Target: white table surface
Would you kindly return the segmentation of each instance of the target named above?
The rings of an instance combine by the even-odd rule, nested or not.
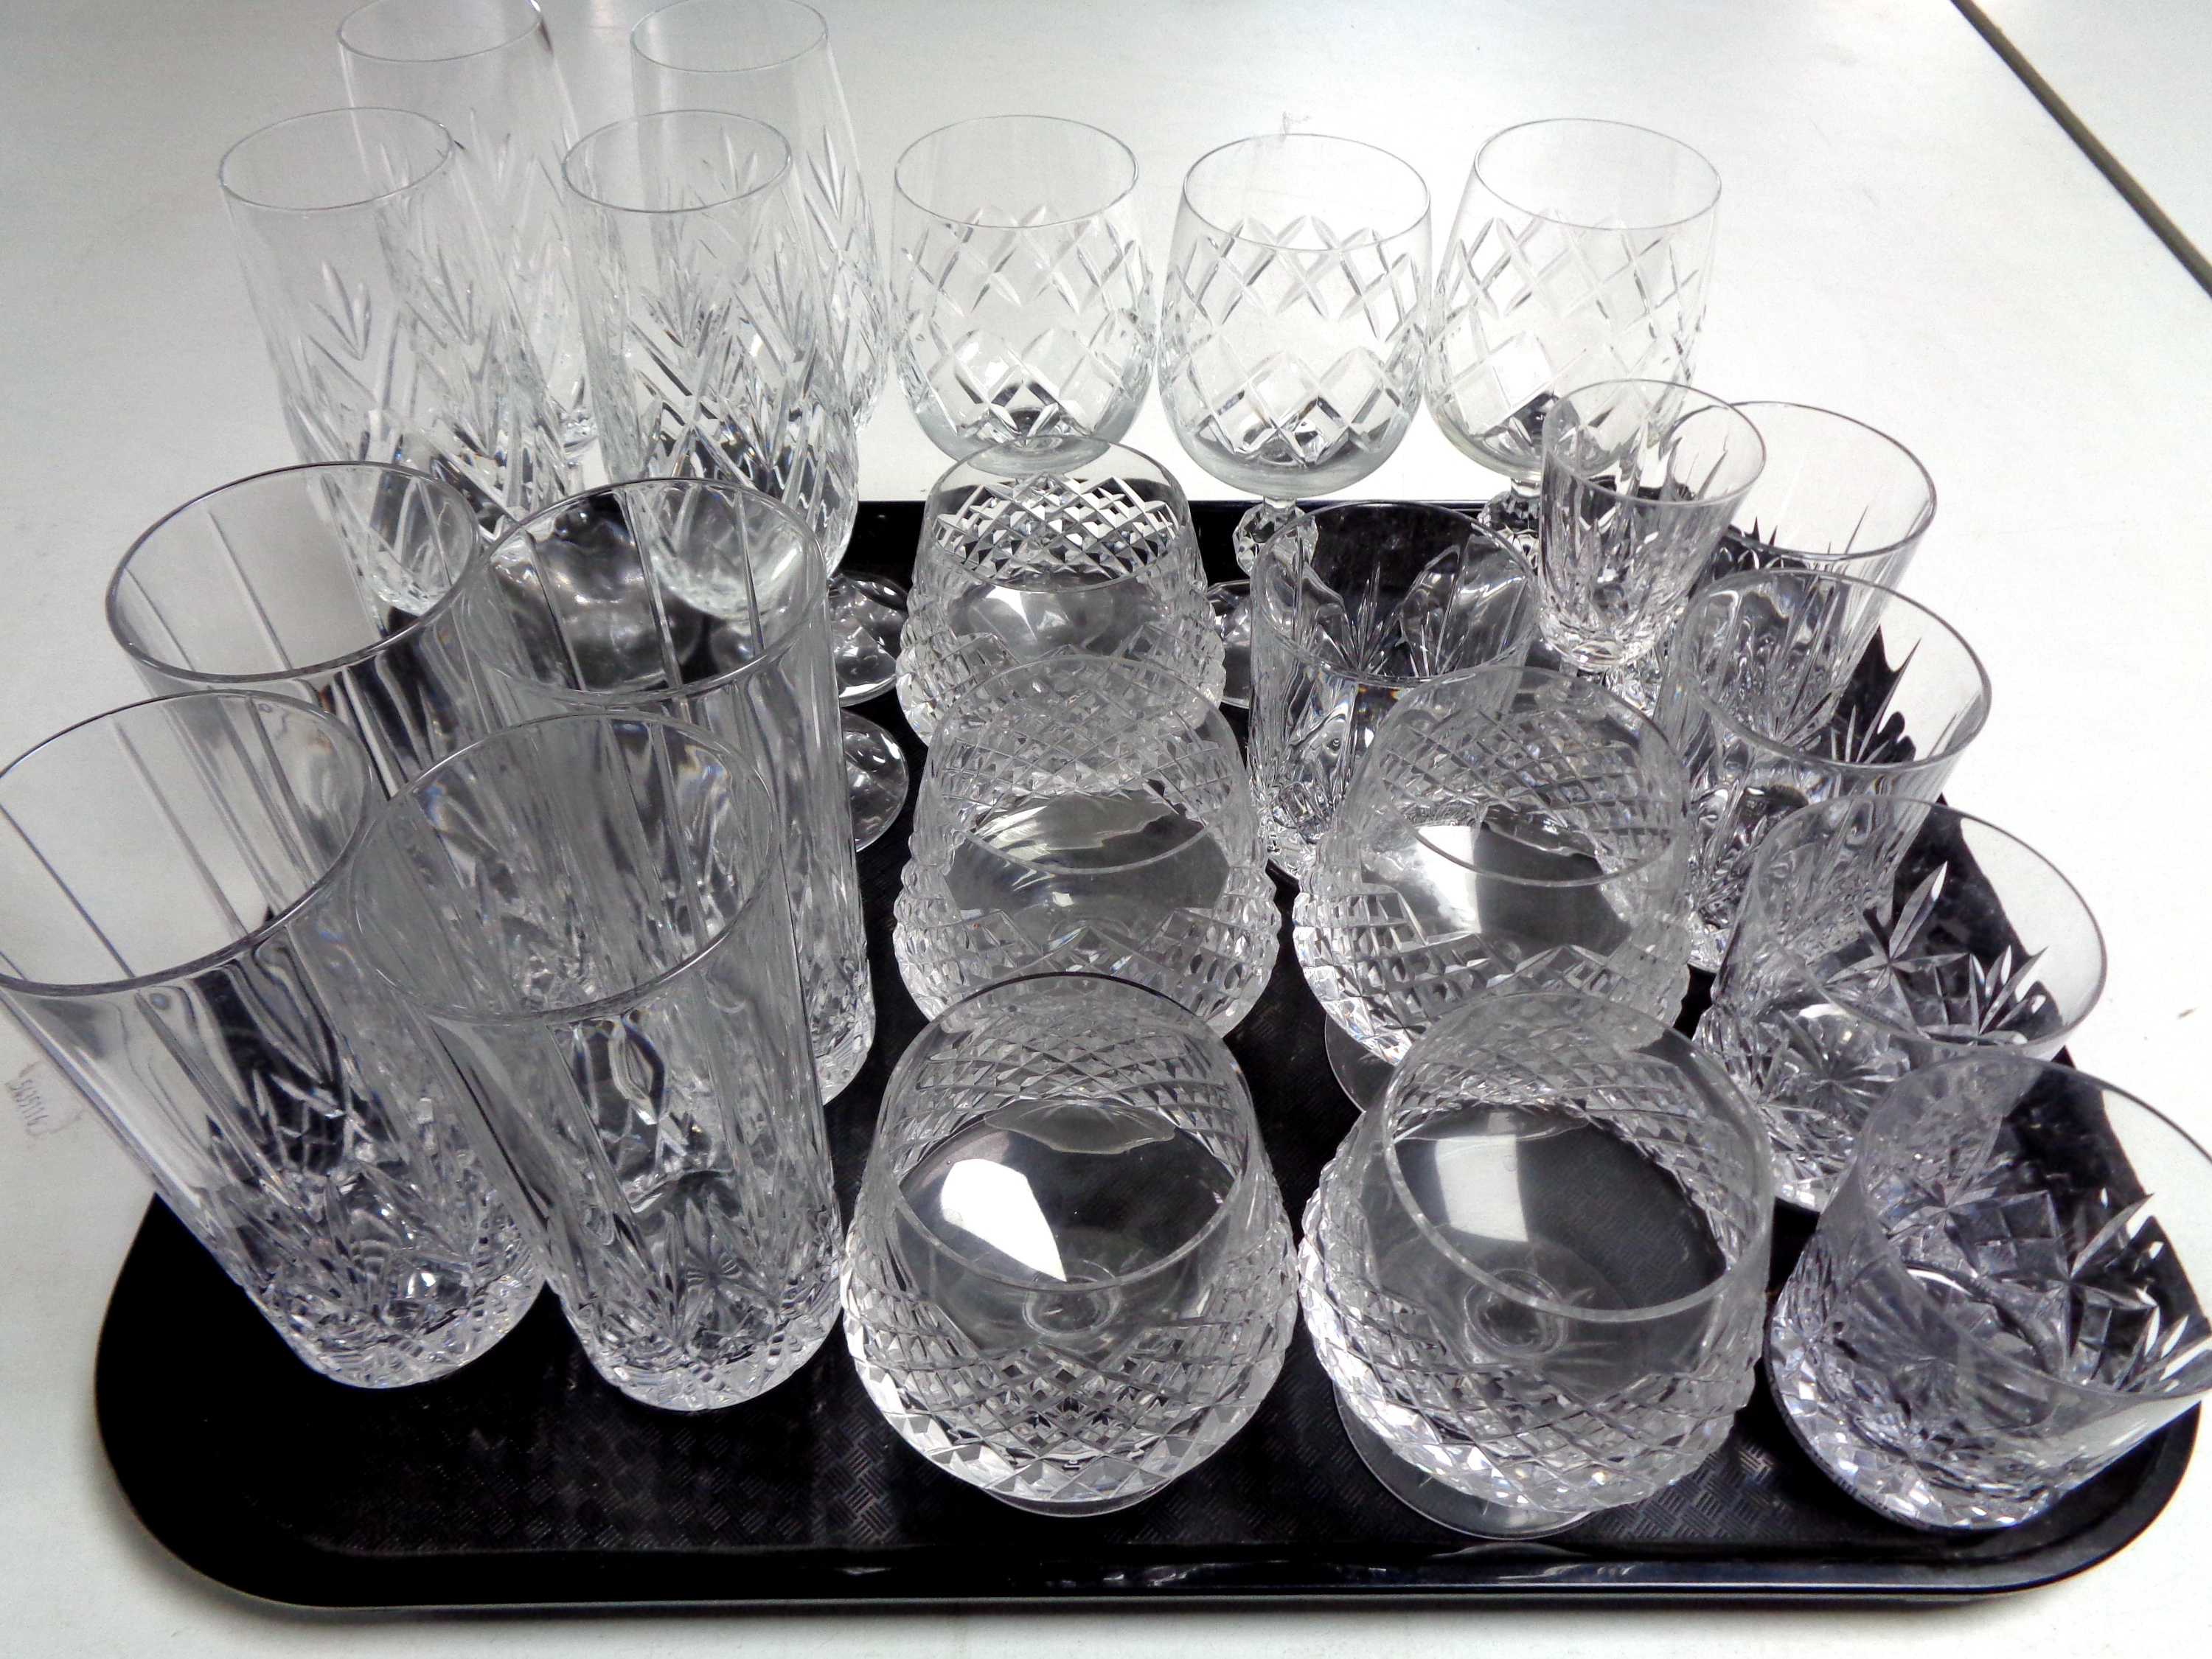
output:
[[[1930,465],[1942,507],[1907,586],[1960,625],[1984,653],[1997,689],[1993,721],[1952,779],[1952,798],[2023,834],[2076,878],[2106,928],[2113,973],[2076,1055],[2212,1139],[2201,1058],[2212,1023],[2212,884],[2203,878],[2212,583],[2201,493],[2212,436],[2212,306],[1943,0],[1521,0],[892,4],[828,6],[867,172],[881,200],[897,148],[947,118],[1047,108],[1102,124],[1137,149],[1154,247],[1164,250],[1180,171],[1211,145],[1286,124],[1378,141],[1420,166],[1437,195],[1440,237],[1479,138],[1509,122],[1555,112],[1613,115],[1672,131],[1703,149],[1727,181],[1700,380],[1720,394],[1823,403],[1893,431]],[[2066,1584],[1975,1608],[1901,1612],[1534,1612],[445,1621],[307,1620],[230,1597],[170,1562],[116,1496],[91,1421],[90,1375],[105,1295],[143,1209],[146,1186],[94,1120],[49,1109],[35,1133],[0,1114],[0,1651],[27,1656],[352,1654],[1115,1655],[1437,1656],[1532,1643],[1552,1653],[1828,1653],[2087,1655],[2201,1652],[2212,1629],[2212,1476],[2200,1468],[2152,1531],[2114,1560]],[[0,753],[139,694],[100,620],[104,580],[135,532],[198,490],[290,459],[212,178],[222,149],[260,123],[339,100],[332,30],[348,0],[8,0],[0,6]],[[1358,494],[1465,496],[1488,483],[1425,422]],[[914,495],[942,465],[894,400],[864,434],[866,493]],[[617,41],[623,0],[556,0],[548,12],[578,40]],[[1222,494],[1183,460],[1155,407],[1132,441],[1181,469],[1194,495]],[[239,1446],[237,1455],[293,1459],[312,1478],[312,1447]],[[0,1082],[31,1058],[12,1031],[0,1036]]]

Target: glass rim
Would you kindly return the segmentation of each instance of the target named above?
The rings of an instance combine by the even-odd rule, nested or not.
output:
[[[360,106],[313,111],[270,122],[230,144],[217,164],[217,181],[228,200],[257,211],[301,216],[353,211],[399,198],[424,187],[450,166],[455,148],[451,134],[441,123],[417,112],[384,106]],[[436,159],[403,181],[347,200],[298,205],[266,201],[240,188],[232,179],[232,165],[246,149],[310,126],[326,125],[337,118],[356,121],[362,117],[398,118],[403,125],[426,125],[436,132],[440,144]]]
[[[611,121],[579,138],[562,158],[561,171],[562,187],[580,200],[607,212],[632,216],[643,220],[667,221],[689,215],[714,211],[757,199],[781,187],[792,171],[790,141],[777,129],[754,118],[725,111],[701,109],[679,109],[649,112]],[[757,184],[715,198],[677,206],[658,207],[611,200],[588,190],[577,181],[576,162],[590,148],[659,123],[702,117],[730,125],[747,128],[774,140],[778,161],[769,174]]]
[[[1049,465],[1024,475],[979,466],[982,458],[1004,452],[1007,447],[995,445],[950,465],[930,486],[924,497],[924,553],[939,550],[963,570],[983,574],[972,558],[933,533],[934,526],[928,515],[930,503],[948,489],[974,490],[1025,478],[1056,477],[1075,482],[1076,470]],[[1165,502],[1177,521],[1176,544],[1196,554],[1195,534],[1186,491],[1170,471],[1149,455],[1123,443],[1102,441],[1093,461],[1100,465],[1099,481],[1127,478],[1136,469],[1124,466],[1131,459],[1157,473],[1157,481],[1167,492]],[[1014,592],[1061,591],[1000,580],[994,575],[994,583]],[[1127,577],[1108,577],[1084,586],[1103,586]],[[955,483],[955,475],[966,471],[977,474],[973,479]],[[1148,561],[1142,568],[1151,569],[1160,561]]]
[[[984,229],[1026,232],[1054,228],[1103,217],[1133,197],[1139,183],[1139,170],[1135,154],[1127,143],[1096,125],[1063,116],[1016,112],[968,118],[938,127],[908,143],[893,165],[893,185],[896,196],[915,212],[940,222]],[[1041,124],[1084,132],[1103,140],[1116,152],[1126,167],[1127,179],[1119,189],[1097,206],[1078,212],[1013,224],[981,220],[936,208],[920,200],[908,187],[907,165],[921,149],[963,129],[1001,125]]]
[[[1817,553],[1766,542],[1760,545],[1820,568],[1838,568],[1875,560],[1905,550],[1926,534],[1937,512],[1937,490],[1932,477],[1916,454],[1894,437],[1866,422],[1823,407],[1780,399],[1758,399],[1738,402],[1732,406],[1759,425],[1750,410],[1764,409],[1784,410],[1808,414],[1859,428],[1896,453],[1911,468],[1924,486],[1925,499],[1909,531],[1881,546],[1842,553]],[[1762,443],[1771,461],[1772,452],[1761,428]]]
[[[1324,252],[1329,249],[1249,235],[1220,223],[1200,210],[1191,197],[1191,182],[1202,167],[1231,151],[1261,144],[1283,144],[1294,141],[1358,149],[1383,159],[1412,179],[1419,195],[1420,210],[1412,220],[1396,228],[1372,233],[1376,244],[1391,243],[1418,233],[1431,222],[1433,206],[1426,183],[1418,169],[1394,153],[1368,142],[1326,133],[1287,131],[1249,136],[1218,145],[1201,155],[1185,172],[1179,196],[1179,208],[1216,234],[1248,246],[1269,248],[1285,252]]]
[[[311,905],[327,895],[335,896],[385,804],[375,785],[372,760],[360,737],[342,723],[304,700],[276,693],[213,688],[147,699],[106,710],[63,727],[0,766],[0,792],[16,768],[51,748],[104,724],[154,707],[192,702],[274,702],[295,714],[304,714],[336,738],[335,750],[345,756],[360,794],[354,823],[340,850],[291,902],[225,945],[173,965],[113,980],[86,981],[49,981],[27,979],[0,966],[0,989],[47,999],[96,997],[164,986],[222,968],[290,926]],[[13,817],[0,802],[0,820],[14,829]]]
[[[996,1283],[1031,1294],[1093,1295],[1133,1285],[1182,1263],[1228,1223],[1226,1218],[1240,1199],[1247,1198],[1264,1164],[1264,1140],[1242,1066],[1204,1020],[1163,993],[1095,968],[1057,972],[1031,972],[995,981],[965,994],[943,1009],[924,1029],[935,1028],[957,1010],[1008,988],[1042,981],[1093,980],[1139,992],[1176,1012],[1223,1050],[1242,1105],[1243,1132],[1237,1146],[1238,1164],[1230,1188],[1198,1230],[1169,1253],[1139,1268],[1097,1280],[1066,1281],[1058,1288],[1037,1279],[1016,1278],[977,1261],[949,1242],[915,1211],[898,1180],[890,1181],[891,1203],[934,1245],[967,1267]],[[906,1048],[884,1085],[884,1099],[888,1100],[921,1043],[920,1034]],[[881,1145],[882,1122],[878,1121],[877,1144]]]
[[[1686,142],[1637,124],[1594,117],[1549,117],[1517,123],[1494,132],[1479,146],[1470,173],[1494,198],[1527,216],[1573,229],[1647,231],[1674,228],[1714,213],[1723,192],[1720,173],[1703,154]],[[1565,127],[1609,128],[1653,138],[1693,159],[1702,167],[1711,185],[1705,204],[1688,213],[1653,222],[1619,225],[1593,224],[1562,215],[1525,206],[1498,189],[1484,173],[1483,164],[1492,148],[1502,141],[1545,128],[1558,129]]]
[[[1762,476],[1767,456],[1765,436],[1737,405],[1686,383],[1636,378],[1592,381],[1559,394],[1545,411],[1539,453],[1545,470],[1555,465],[1583,489],[1617,501],[1634,503],[1638,511],[1669,513],[1708,510],[1724,502],[1739,503]],[[1674,424],[1677,427],[1689,420],[1721,412],[1749,434],[1757,448],[1758,464],[1748,480],[1732,490],[1676,499],[1653,499],[1607,484],[1587,469],[1553,456],[1553,423],[1559,411],[1584,392],[1628,386],[1660,388],[1704,401],[1698,406],[1684,410]]]
[[[656,55],[645,46],[643,38],[651,22],[672,12],[729,4],[732,0],[675,0],[646,14],[630,30],[627,38],[629,49],[639,58],[655,67],[685,75],[737,76],[763,74],[783,68],[827,47],[829,30],[827,21],[821,12],[803,0],[737,0],[737,3],[770,6],[792,13],[804,13],[812,20],[812,39],[784,56],[752,63],[708,67],[675,62]]]
[[[358,58],[385,63],[441,64],[459,62],[505,51],[537,32],[544,24],[543,15],[534,0],[520,0],[528,18],[515,32],[500,40],[462,51],[425,55],[373,51],[349,38],[349,31],[370,13],[388,11],[416,5],[417,0],[368,0],[349,12],[337,27],[337,38],[343,51]],[[437,9],[445,15],[452,0],[437,0]]]
[[[308,462],[252,474],[204,491],[164,514],[134,540],[110,575],[103,606],[112,637],[127,656],[159,672],[216,689],[237,690],[347,670],[369,661],[422,632],[451,611],[476,562],[487,555],[489,544],[477,532],[474,514],[457,488],[430,474],[388,463],[371,461]],[[315,473],[369,471],[391,473],[447,493],[470,531],[470,548],[457,574],[435,602],[402,627],[383,635],[372,643],[316,663],[252,674],[216,672],[167,662],[141,647],[121,626],[117,611],[124,584],[138,554],[175,520],[232,492],[275,478]]]

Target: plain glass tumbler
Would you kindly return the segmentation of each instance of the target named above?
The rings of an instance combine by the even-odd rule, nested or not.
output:
[[[165,1201],[308,1366],[343,1383],[385,1389],[447,1376],[490,1347],[528,1310],[542,1279],[528,1242],[469,1146],[463,1085],[397,999],[371,974],[337,887],[383,797],[360,744],[344,727],[299,702],[266,695],[213,690],[136,705],[99,716],[50,738],[0,770],[0,1003],[78,1089],[146,1170]]]

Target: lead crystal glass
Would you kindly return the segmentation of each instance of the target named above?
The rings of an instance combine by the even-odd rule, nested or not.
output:
[[[2054,866],[2017,839],[1986,822],[1942,805],[1895,796],[1848,796],[1790,816],[1767,837],[1753,860],[1742,913],[1696,1036],[1762,1113],[1773,1140],[1776,1188],[1784,1199],[1818,1210],[1833,1195],[1866,1117],[1898,1079],[1972,1048],[1993,1047],[2043,1060],[2054,1055],[2097,1002],[2106,973],[2103,942],[2085,902]]]
[[[955,465],[939,478],[926,501],[898,681],[902,709],[925,743],[934,734],[939,714],[968,686],[1017,663],[1071,653],[1153,662],[1218,700],[1223,684],[1223,643],[1211,616],[1188,502],[1174,478],[1149,457],[1120,447],[1093,443],[1073,453],[1039,457],[1018,447],[987,451]]]
[[[1907,1077],[1891,1090],[1863,1131],[1858,1154],[1775,1304],[1767,1334],[1769,1384],[1799,1441],[1845,1492],[1890,1517],[1923,1528],[1991,1528],[2027,1521],[2212,1391],[2212,1333],[2197,1284],[2212,1272],[2212,1158],[2182,1130],[2129,1093],[2068,1067],[1987,1048]]]
[[[531,1249],[466,1141],[463,1088],[400,1005],[371,974],[335,886],[382,796],[359,744],[341,725],[289,698],[209,690],[119,709],[58,734],[0,771],[1,1004],[94,1107],[148,1173],[163,1200],[308,1366],[343,1383],[385,1389],[447,1376],[495,1343],[529,1310],[541,1280]]]
[[[1391,1491],[1442,1523],[1486,1536],[1557,1531],[1594,1510],[1639,1501],[1687,1474],[1718,1449],[1754,1384],[1773,1206],[1763,1129],[1722,1073],[1668,1026],[1624,1006],[1571,992],[1538,992],[1465,1004],[1435,1023],[1401,1066],[1381,1108],[1364,1115],[1324,1174],[1306,1215],[1299,1292],[1308,1326],[1358,1449]]]
[[[920,787],[892,942],[906,988],[931,1017],[971,992],[1017,975],[1098,971],[1139,983],[1179,1003],[1221,1033],[1236,1026],[1261,995],[1275,958],[1279,923],[1248,781],[1234,736],[1203,692],[1152,664],[1097,657],[1054,657],[1010,668],[970,688],[940,719]]]
[[[805,1364],[834,1323],[841,1240],[821,1109],[811,1063],[774,805],[748,762],[697,728],[652,719],[588,714],[550,720],[498,732],[427,772],[380,815],[360,853],[347,895],[376,969],[420,1009],[464,1080],[503,1182],[543,1230],[547,1273],[592,1364],[610,1383],[645,1404],[688,1412],[732,1405],[762,1394]]]
[[[1051,1515],[1103,1514],[1149,1497],[1218,1451],[1256,1412],[1279,1372],[1295,1325],[1290,1232],[1240,1070],[1217,1037],[1182,1008],[1131,985],[1085,975],[1022,980],[983,991],[942,1013],[908,1048],[890,1080],[851,1234],[844,1285],[845,1332],[864,1389],[899,1435],[937,1467],[1015,1506]]]

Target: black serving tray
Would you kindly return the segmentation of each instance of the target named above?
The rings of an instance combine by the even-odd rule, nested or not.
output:
[[[122,1267],[102,1332],[96,1375],[98,1421],[118,1481],[150,1532],[185,1562],[229,1587],[275,1601],[331,1608],[816,1607],[1188,1604],[1489,1605],[1504,1601],[1946,1601],[2045,1583],[2105,1559],[2148,1526],[2179,1483],[2195,1436],[2194,1413],[2169,1426],[2031,1523],[1995,1535],[1940,1536],[1893,1524],[1843,1497],[1799,1449],[1762,1390],[1720,1453],[1674,1488],[1537,1543],[1486,1543],[1440,1528],[1390,1498],[1351,1450],[1303,1333],[1266,1405],[1221,1454],[1154,1498],[1113,1516],[1060,1521],[1012,1510],[936,1470],[895,1437],[862,1396],[838,1335],[793,1378],[755,1402],[701,1416],[655,1412],[627,1401],[591,1371],[549,1293],[494,1351],[453,1378],[385,1394],[342,1387],[301,1365],[158,1200]],[[1322,1050],[1322,1018],[1296,967],[1287,924],[1267,992],[1229,1043],[1247,1073],[1285,1200],[1296,1218],[1356,1111],[1334,1085]],[[902,988],[890,952],[890,915],[909,824],[904,817],[860,862],[878,1011],[877,1042],[865,1071],[827,1110],[841,1199],[849,1210],[890,1066],[925,1022]],[[921,519],[916,503],[864,506],[848,566],[906,575]],[[1194,509],[1211,572],[1235,575],[1227,543],[1239,506],[1202,502]],[[1808,1217],[1780,1212],[1773,1281],[1778,1285],[1810,1229]],[[888,696],[866,710],[898,734],[918,775],[923,752]]]

